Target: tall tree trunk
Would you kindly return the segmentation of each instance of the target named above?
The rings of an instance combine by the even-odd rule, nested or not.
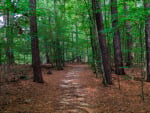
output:
[[[38,42],[37,29],[37,25],[36,10],[36,0],[30,0],[30,7],[31,11],[30,22],[30,28],[31,36],[32,40],[31,38],[32,53],[32,60],[33,72],[34,76],[33,80],[34,79],[33,81],[35,82],[42,83],[44,82],[42,76],[41,68],[40,63],[39,47],[38,43],[40,42]]]
[[[78,27],[78,23],[75,24],[76,34],[76,57],[80,57],[79,56],[79,40]],[[79,62],[81,61],[77,58],[76,58],[78,63]]]
[[[112,22],[112,26],[114,30],[114,36],[113,40],[114,46],[114,55],[115,69],[115,73],[119,75],[125,74],[123,66],[123,61],[121,49],[120,36],[120,32],[118,26],[118,17],[117,4],[117,0],[111,0],[111,10]]]
[[[147,59],[146,57],[147,61],[147,81],[150,82],[150,15],[147,15],[146,18],[145,27],[145,31],[146,45],[146,53],[147,53],[146,55]],[[149,10],[147,9],[150,8],[150,2],[147,2],[150,0],[144,0],[144,4],[145,10]]]
[[[55,38],[56,43],[55,41],[56,44],[55,49],[56,47],[55,52],[56,57],[55,55],[56,59],[56,66],[57,70],[63,70],[62,63],[62,58],[61,54],[62,56],[61,42],[59,38],[57,38],[61,35],[59,35],[60,33],[59,28],[60,24],[59,26],[58,16],[57,18],[58,15],[57,10],[57,0],[53,0],[54,4],[54,11],[55,15],[54,13],[55,23],[55,34],[56,40]]]
[[[2,63],[2,45],[1,47],[2,44],[0,42],[0,66]]]
[[[10,15],[10,11],[9,7],[6,11],[6,18],[4,18],[6,30],[6,56],[7,64],[13,64],[14,62],[14,56],[11,45],[12,45],[13,41],[13,37],[11,37],[11,34],[14,34],[12,32],[13,30],[12,26],[9,24],[11,24],[10,21],[11,17]],[[11,1],[10,0],[7,2],[11,4]],[[5,10],[4,13],[5,15]]]
[[[46,51],[46,56],[45,54],[46,58],[46,63],[49,64],[50,64],[50,60],[49,55],[47,49]]]
[[[71,38],[73,39],[71,39],[72,43],[72,47],[74,50],[74,33],[72,31],[71,36],[72,34]],[[72,50],[72,58],[71,58],[72,60],[75,56],[75,52],[76,51]],[[72,62],[74,62],[73,60]]]
[[[94,15],[95,13],[96,25],[97,23],[98,36],[100,47],[102,54],[102,62],[104,71],[104,75],[106,79],[106,81],[108,84],[112,84],[111,70],[110,65],[109,59],[108,56],[108,52],[106,44],[105,36],[102,32],[104,29],[102,14],[102,12],[100,12],[101,6],[100,2],[99,2],[96,0],[92,0],[93,7],[95,11]]]
[[[90,39],[92,50],[92,66],[94,70],[94,73],[96,73],[96,78],[98,78],[98,70],[97,66],[98,68],[98,63],[97,62],[99,59],[97,54],[97,50],[99,49],[97,46],[97,42],[96,44],[97,40],[97,35],[95,34],[97,34],[95,21],[94,14],[92,11],[92,8],[90,11],[88,4],[90,4],[86,2],[88,1],[84,0],[84,2],[86,6],[88,13],[89,19],[90,23],[89,21],[90,33]],[[90,0],[89,2],[91,2]]]
[[[131,25],[129,21],[126,21],[125,24],[125,30],[127,38],[127,49],[128,47],[127,59],[126,66],[132,66],[133,62],[132,63],[133,57],[133,53],[131,51],[133,46],[132,35],[130,34],[131,30]],[[128,4],[125,2],[124,3],[124,8],[126,18],[128,15],[127,11],[129,10]]]

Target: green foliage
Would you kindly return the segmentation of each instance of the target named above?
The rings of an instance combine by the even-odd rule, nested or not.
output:
[[[90,15],[92,18],[93,13],[91,9],[92,8],[91,3],[87,0],[83,0],[79,1],[75,0],[66,0],[65,2],[62,0],[56,0],[56,4],[54,4],[54,0],[37,0],[37,10],[36,10],[38,25],[38,32],[37,36],[39,37],[40,46],[40,50],[42,62],[44,62],[46,54],[48,54],[53,63],[57,59],[61,57],[65,57],[64,59],[68,60],[75,56],[81,55],[84,60],[86,56],[88,56],[89,62],[93,62],[92,57],[96,57],[92,54],[91,43],[91,38],[95,39],[96,36],[90,34],[90,26],[94,23],[90,19]],[[6,27],[0,27],[0,37],[2,37],[0,41],[0,49],[2,54],[0,62],[5,62],[6,58],[5,52],[7,47],[11,47],[10,51],[14,54],[16,63],[31,63],[31,41],[29,23],[29,17],[31,13],[31,9],[29,7],[29,0],[21,0],[12,2],[8,0],[3,0],[6,3],[0,2],[0,15],[6,15],[6,13],[9,9],[10,19],[10,25]],[[143,44],[142,50],[139,46],[140,42],[139,37],[140,39],[140,31],[142,32],[141,36],[144,43],[144,26],[145,20],[145,16],[150,13],[148,8],[145,12],[143,5],[143,2],[140,0],[129,0],[127,1],[123,0],[119,0],[118,5],[118,9],[119,23],[117,27],[120,29],[121,33],[122,51],[124,56],[124,60],[126,60],[127,53],[130,51],[134,53],[136,57],[135,62],[139,59],[139,55],[141,50],[145,52],[145,44]],[[110,4],[108,0],[104,1],[101,1],[102,5],[101,9],[97,10],[97,12],[102,11],[104,19],[104,27],[105,27],[104,31],[99,31],[103,33],[107,36],[107,42],[110,54],[110,58],[114,57],[113,56],[113,34],[116,28],[114,30],[111,26],[110,8]],[[134,46],[131,51],[127,47],[127,41],[130,37],[134,42]],[[130,33],[131,37],[126,35],[127,30],[125,27],[125,22],[129,22],[131,27]],[[126,2],[129,8],[129,9],[125,10],[123,9]],[[6,35],[12,40],[6,41]],[[20,27],[23,33],[19,33],[19,27]],[[101,62],[99,59],[95,62]],[[127,67],[120,67],[123,68],[129,68]],[[115,13],[114,17],[117,16]]]

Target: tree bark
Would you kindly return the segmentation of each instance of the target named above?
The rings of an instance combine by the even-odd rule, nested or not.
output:
[[[59,38],[57,37],[61,36],[58,34],[60,33],[59,28],[60,24],[59,26],[58,18],[57,15],[58,17],[57,8],[57,0],[54,0],[54,9],[55,15],[54,13],[55,23],[55,38],[56,36],[55,42],[56,44],[55,49],[55,53],[56,57],[55,55],[56,59],[56,66],[57,70],[63,70],[63,69],[62,63],[63,65],[62,61],[63,63],[62,59],[62,55],[61,57],[62,53],[61,42]]]
[[[48,52],[47,51],[45,57],[46,55],[46,63],[49,64],[50,64],[50,60]]]
[[[113,40],[114,46],[114,55],[115,69],[115,73],[119,75],[125,74],[123,66],[123,61],[121,49],[120,36],[120,32],[118,26],[118,17],[117,4],[117,0],[111,0],[111,11],[112,21],[112,25],[114,32],[114,36]]]
[[[133,65],[133,61],[132,63],[133,57],[133,53],[131,51],[133,47],[133,44],[132,35],[130,34],[131,30],[131,23],[128,21],[126,21],[125,24],[125,30],[127,38],[127,50],[128,48],[127,59],[126,66],[130,66],[129,67]],[[124,7],[125,15],[127,18],[128,14],[127,12],[129,8],[127,3],[125,1],[124,3]]]
[[[2,44],[0,42],[0,66],[2,63],[2,45],[1,47]]]
[[[4,14],[6,14],[6,18],[4,18],[6,30],[6,49],[5,47],[6,52],[6,56],[7,64],[14,64],[15,60],[14,62],[14,55],[12,50],[12,46],[10,45],[13,45],[13,37],[11,37],[11,34],[13,34],[13,28],[11,24],[13,23],[10,23],[11,18],[10,14],[10,10],[8,7],[6,11],[4,11]],[[12,6],[11,1],[12,0],[9,0],[8,3],[10,3]]]
[[[150,82],[150,15],[148,15],[146,16],[145,27],[145,31],[146,45],[146,49],[147,53],[146,51],[147,66],[147,82]],[[144,3],[145,11],[149,9],[147,8],[150,8],[150,2],[149,4],[148,0],[144,0]]]
[[[108,51],[107,49],[105,36],[103,32],[104,28],[103,21],[102,12],[100,11],[101,7],[100,1],[99,3],[97,0],[92,0],[93,7],[95,11],[95,17],[98,33],[98,37],[101,51],[102,55],[102,63],[104,71],[104,76],[105,74],[106,81],[108,84],[112,84],[112,80],[111,71],[110,64],[108,56]]]
[[[33,81],[35,82],[42,83],[44,82],[42,76],[41,68],[40,63],[39,47],[38,43],[40,42],[38,42],[37,29],[37,25],[36,10],[36,0],[30,0],[30,7],[31,11],[30,22],[30,26],[31,38],[33,39],[31,39],[32,55],[32,60],[33,72],[34,76]]]

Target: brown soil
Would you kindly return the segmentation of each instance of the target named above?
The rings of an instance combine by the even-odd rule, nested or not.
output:
[[[106,87],[103,86],[101,78],[96,78],[89,66],[81,64],[76,64],[72,65],[68,65],[61,71],[52,70],[52,75],[47,75],[48,69],[44,67],[42,70],[45,83],[44,84],[40,84],[32,82],[32,79],[28,80],[21,80],[14,82],[1,83],[0,100],[0,113],[150,113],[150,83],[144,82],[144,87],[145,101],[143,102],[141,98],[141,83],[140,79],[131,80],[133,79],[125,80],[129,78],[121,76],[120,79],[121,84],[121,88],[119,91],[118,85],[118,81],[117,76],[113,73],[113,85]],[[126,72],[127,73],[139,78],[140,70],[136,69],[133,72],[133,69],[127,69]],[[28,73],[27,75],[30,76],[32,75],[31,67],[25,66]],[[21,69],[24,69],[24,66],[22,66]]]

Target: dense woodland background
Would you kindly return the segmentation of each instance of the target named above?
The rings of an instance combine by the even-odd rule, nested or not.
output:
[[[79,1],[73,0],[69,1],[65,0],[55,0],[51,1],[47,0],[41,1],[29,0],[31,1],[26,0],[22,1],[18,0],[3,0],[0,5],[0,9],[1,13],[0,20],[1,25],[0,32],[1,37],[0,44],[1,51],[0,52],[0,64],[30,64],[33,62],[34,75],[39,77],[40,69],[40,60],[42,64],[48,63],[55,67],[59,70],[63,69],[65,62],[75,61],[78,62],[82,61],[90,64],[96,73],[103,72],[105,82],[110,82],[111,85],[111,70],[115,65],[115,70],[116,74],[125,74],[124,68],[139,67],[143,70],[147,68],[144,78],[147,77],[147,81],[150,81],[150,67],[148,64],[150,61],[149,49],[150,27],[149,23],[150,19],[149,14],[149,10],[150,4],[148,0],[109,0],[97,1],[83,0]],[[40,82],[42,80],[36,80]]]

